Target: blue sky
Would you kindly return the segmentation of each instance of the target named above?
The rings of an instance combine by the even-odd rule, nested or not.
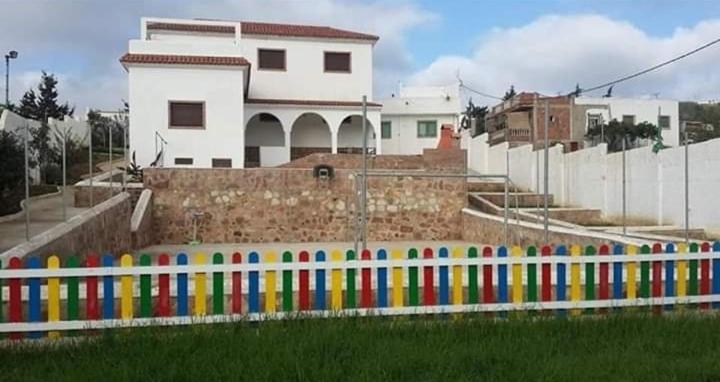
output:
[[[211,1],[167,0],[144,1],[80,0],[0,0],[0,50],[18,49],[21,57],[12,63],[11,97],[15,99],[37,82],[41,69],[54,73],[60,78],[61,97],[83,110],[87,107],[107,109],[117,108],[127,93],[127,78],[116,59],[127,50],[127,41],[138,36],[141,16],[219,18],[328,25],[378,34],[382,38],[375,48],[374,78],[375,98],[380,98],[394,91],[398,83],[443,85],[452,82],[459,75],[466,84],[493,94],[500,94],[512,84],[520,90],[554,93],[573,88],[576,82],[585,87],[649,66],[720,37],[720,1],[617,1],[585,0],[528,1],[334,0],[215,0]],[[643,96],[654,94],[668,98],[701,100],[720,99],[720,75],[715,68],[720,60],[719,45],[692,58],[617,88],[618,95]]]
[[[479,35],[494,28],[509,28],[525,25],[543,15],[601,14],[618,20],[629,21],[650,35],[661,37],[669,36],[677,27],[691,27],[700,21],[713,17],[720,17],[720,1],[644,0],[541,0],[478,1],[468,0],[457,1],[423,0],[418,2],[422,7],[440,15],[441,19],[418,28],[411,34],[408,44],[416,59],[417,68],[432,62],[435,57],[446,54],[464,54],[471,50]]]

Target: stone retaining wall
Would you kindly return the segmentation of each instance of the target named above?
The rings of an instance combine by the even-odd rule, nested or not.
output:
[[[256,169],[162,169],[145,169],[145,186],[153,191],[153,229],[155,243],[174,244],[187,242],[192,239],[193,217],[197,213],[198,240],[205,242],[295,242],[352,241],[354,237],[353,219],[356,215],[356,204],[352,170],[337,169],[334,180],[326,181],[314,179],[311,169],[274,168]],[[466,203],[465,180],[457,178],[370,178],[368,185],[368,240],[455,240],[461,237],[461,211]]]

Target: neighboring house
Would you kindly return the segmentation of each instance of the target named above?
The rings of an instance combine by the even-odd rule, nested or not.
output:
[[[577,150],[583,142],[584,130],[572,125],[573,101],[572,97],[562,96],[545,97],[537,93],[523,92],[489,109],[485,122],[485,126],[488,133],[488,144],[493,145],[504,142],[509,142],[510,147],[534,143],[536,148],[544,144],[545,118],[545,103],[547,102],[549,111],[548,126],[548,139],[551,144],[560,143],[565,144],[569,151]]]
[[[609,122],[614,119],[634,124],[648,122],[661,128],[664,146],[678,146],[680,141],[679,102],[674,100],[609,97],[598,98],[581,96],[574,99],[576,105],[574,123],[582,125],[586,132],[589,127]]]
[[[362,96],[367,96],[367,111],[369,144],[381,153],[382,140],[372,140],[372,132],[380,136],[380,104],[372,102],[372,53],[378,36],[321,26],[219,21],[144,18],[141,22],[140,40],[130,40],[128,53],[120,59],[129,76],[130,140],[131,151],[136,151],[137,161],[141,166],[149,165],[159,152],[163,153],[159,165],[195,167],[232,167],[273,166],[316,152],[349,152],[362,147]]]
[[[461,104],[459,92],[459,83],[446,86],[425,87],[415,86],[400,86],[398,94],[388,99],[381,100],[382,105],[381,120],[381,140],[384,154],[421,154],[424,148],[436,148],[440,139],[442,126],[447,125],[454,129],[458,126],[458,122],[461,111]]]
[[[566,147],[566,151],[574,151],[582,147],[587,140],[585,136],[589,128],[607,123],[613,119],[634,124],[648,122],[662,128],[663,143],[667,146],[677,146],[679,142],[679,106],[678,101],[654,99],[636,99],[612,97],[597,98],[593,97],[556,96],[545,97],[535,93],[524,92],[491,108],[486,117],[486,126],[488,134],[488,144],[493,145],[508,141],[511,147],[527,144],[535,143],[535,147],[542,147],[544,139],[545,118],[544,113],[546,100],[549,109],[548,139],[550,144],[563,143]],[[644,145],[650,142],[639,142]]]

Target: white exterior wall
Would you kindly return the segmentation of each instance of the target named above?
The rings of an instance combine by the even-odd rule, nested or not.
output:
[[[227,69],[221,68],[164,66],[146,66],[132,65],[129,70],[130,128],[130,149],[136,151],[138,164],[146,168],[154,159],[156,130],[168,143],[165,148],[164,165],[174,166],[174,157],[191,157],[194,161],[193,167],[211,167],[211,158],[231,158],[233,167],[243,167],[244,158],[242,147],[244,147],[243,120],[243,81],[244,71],[236,68]],[[184,101],[205,101],[205,129],[168,129],[168,104],[169,100]]]
[[[291,99],[361,101],[364,94],[368,97],[368,101],[372,101],[372,44],[368,42],[342,41],[324,39],[272,38],[261,38],[257,36],[245,35],[241,41],[242,53],[245,58],[252,63],[251,69],[250,98],[267,99]],[[286,71],[258,69],[258,48],[284,49],[286,53]],[[351,52],[351,73],[324,73],[324,51],[335,52]]]
[[[457,127],[457,119],[455,115],[442,115],[436,114],[414,115],[389,115],[382,113],[381,121],[391,121],[391,139],[382,139],[385,154],[410,155],[422,154],[424,148],[437,148],[441,133],[440,131],[443,124],[451,124]],[[417,121],[433,120],[437,121],[437,137],[422,138],[417,136]]]
[[[564,154],[559,144],[549,149],[549,190],[559,205],[602,209],[605,217],[618,220],[622,213],[622,153],[608,153],[605,143],[595,147]],[[647,146],[626,151],[626,201],[628,217],[654,221],[658,224],[684,225],[684,147],[667,148],[656,154]],[[690,226],[720,232],[720,200],[715,196],[720,188],[720,139],[689,145],[689,188]],[[464,144],[468,150],[468,164],[470,169],[483,174],[504,174],[506,154],[509,150],[510,178],[520,187],[538,192],[535,174],[537,158],[529,145],[508,149],[506,142],[490,147],[487,143],[487,133],[470,139],[469,134],[463,134]],[[543,191],[543,173],[544,153],[540,151],[539,159],[540,173],[539,192]]]
[[[588,111],[587,114],[602,114],[605,121],[609,121],[613,119],[621,121],[623,115],[635,115],[636,123],[648,122],[658,126],[658,115],[670,116],[670,129],[666,129],[662,131],[663,141],[664,145],[675,147],[679,145],[679,134],[680,130],[679,113],[679,105],[678,101],[657,99],[640,99],[618,98],[614,97],[604,98],[579,97],[575,99],[575,103],[581,105],[607,105],[610,109],[597,109]]]

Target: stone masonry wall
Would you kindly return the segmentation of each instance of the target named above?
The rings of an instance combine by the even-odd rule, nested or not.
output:
[[[183,243],[192,239],[193,213],[203,214],[197,219],[199,240],[206,242],[295,242],[352,241],[354,233],[353,217],[356,216],[353,171],[340,169],[335,171],[335,178],[329,181],[315,180],[310,169],[267,168],[263,169],[146,169],[145,186],[153,191],[153,229],[156,243]],[[459,178],[377,177],[368,181],[368,240],[448,240],[461,238],[461,211],[466,202],[465,181]]]

